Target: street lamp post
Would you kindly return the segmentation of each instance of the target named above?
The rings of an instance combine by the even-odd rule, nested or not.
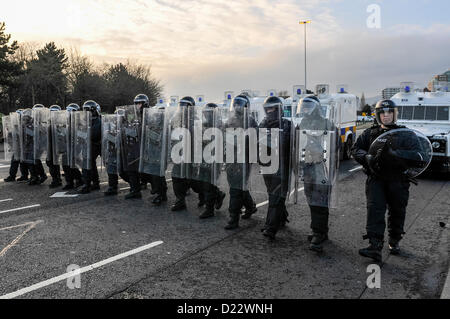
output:
[[[306,41],[306,25],[311,23],[313,21],[309,20],[302,20],[304,21],[300,21],[299,24],[303,24],[304,26],[304,47],[305,53],[304,51],[305,63],[305,88],[306,92],[304,93],[307,93],[307,58]]]

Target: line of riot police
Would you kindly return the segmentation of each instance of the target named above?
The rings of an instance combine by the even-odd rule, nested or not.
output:
[[[41,162],[45,158],[52,178],[51,188],[61,187],[60,165],[62,165],[66,182],[64,190],[77,189],[82,195],[101,188],[96,161],[100,155],[108,176],[108,188],[104,193],[105,197],[117,195],[119,176],[131,186],[125,199],[138,199],[142,197],[141,191],[151,184],[154,205],[160,205],[167,201],[167,176],[171,179],[176,200],[170,210],[179,211],[186,209],[186,197],[190,189],[199,195],[198,208],[206,206],[199,218],[211,218],[222,206],[228,189],[229,197],[229,219],[224,229],[230,230],[239,227],[239,219],[248,219],[258,210],[254,198],[267,198],[268,206],[266,221],[262,231],[264,236],[274,240],[278,231],[289,221],[286,203],[297,204],[306,202],[310,208],[312,233],[308,238],[311,250],[321,252],[323,243],[328,239],[330,208],[336,208],[340,141],[339,113],[338,105],[322,105],[315,95],[301,99],[292,118],[283,118],[283,103],[277,96],[267,97],[260,112],[251,108],[249,96],[242,94],[234,97],[229,108],[210,103],[202,107],[196,106],[193,98],[188,96],[181,99],[177,107],[150,106],[148,96],[139,93],[131,105],[117,107],[114,114],[101,115],[100,105],[91,100],[84,103],[82,108],[72,103],[64,111],[58,106],[46,108],[41,105],[5,116],[5,154],[16,170],[4,181],[13,181],[20,161],[23,181],[27,178],[26,168],[31,173],[30,185],[41,184],[47,178]],[[425,142],[420,149],[415,148],[413,154],[419,153],[421,160],[401,168],[403,172],[413,165],[424,167],[429,159]]]

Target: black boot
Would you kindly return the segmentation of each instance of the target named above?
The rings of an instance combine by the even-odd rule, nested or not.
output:
[[[256,213],[258,208],[254,207],[250,210],[246,209],[242,217],[242,219],[247,220],[245,219],[250,219],[252,215]]]
[[[89,185],[85,185],[77,192],[80,194],[86,194],[90,193],[91,189]]]
[[[219,210],[222,207],[224,199],[225,199],[226,195],[224,192],[219,191],[219,194],[215,204],[215,209]]]
[[[104,196],[113,196],[118,194],[118,189],[116,185],[116,187],[110,186],[109,186],[107,190],[104,192]]]
[[[16,180],[19,182],[26,181],[28,181],[28,177],[26,176],[22,176]]]
[[[16,178],[11,176],[9,176],[3,180],[5,181],[3,182],[12,182],[16,181]]]
[[[383,241],[379,239],[375,238],[370,238],[369,240],[370,244],[369,247],[365,248],[359,250],[359,254],[362,256],[366,257],[371,258],[377,262],[381,262],[382,260],[382,255]]]
[[[166,194],[161,194],[157,196],[153,199],[152,203],[157,206],[160,206],[162,203],[167,201],[167,198]]]
[[[318,252],[322,252],[323,250],[323,245],[322,245],[327,239],[328,241],[328,235],[323,233],[313,233],[312,235],[308,236],[308,238],[310,242],[310,250]]]
[[[140,191],[130,191],[125,197],[125,199],[138,199],[142,198],[142,195]]]
[[[77,179],[75,183],[75,188],[77,188],[84,185],[84,183],[82,179]]]
[[[275,240],[276,233],[274,231],[267,228],[266,228],[262,230],[263,236],[267,237],[271,240]]]
[[[91,188],[92,191],[100,190],[100,183],[98,182],[95,183],[94,182]]]
[[[71,190],[75,188],[76,187],[72,184],[68,184],[61,189],[63,190]]]
[[[63,185],[62,184],[62,183],[60,179],[57,179],[53,180],[51,184],[50,183],[49,188],[56,188]]]
[[[42,177],[41,175],[38,181],[38,184],[42,184],[43,183],[47,180],[47,176],[46,175],[42,175]]]
[[[186,209],[186,204],[184,199],[180,199],[178,200],[177,200],[173,206],[172,205],[171,211],[180,211]]]
[[[226,230],[230,230],[235,229],[239,227],[239,214],[230,214],[230,218],[227,225],[224,227]]]
[[[204,219],[212,217],[214,217],[214,209],[212,208],[206,208],[204,212],[200,215],[199,216],[200,219]]]
[[[400,249],[399,245],[400,239],[394,238],[389,238],[389,248],[390,254],[395,255],[399,255],[400,253]]]
[[[28,185],[36,185],[40,184],[39,182],[39,178],[37,177],[31,177],[28,183]]]

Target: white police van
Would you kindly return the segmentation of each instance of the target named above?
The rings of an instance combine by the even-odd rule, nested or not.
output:
[[[390,99],[398,106],[399,111],[398,120],[398,124],[418,131],[427,136],[431,143],[433,148],[433,155],[432,162],[429,168],[433,171],[450,173],[450,94],[448,91],[448,86],[444,85],[440,87],[434,92],[414,92],[414,83],[410,82],[403,82],[401,85],[401,91]]]

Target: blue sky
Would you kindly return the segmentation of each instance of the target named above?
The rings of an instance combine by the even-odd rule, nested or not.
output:
[[[351,92],[360,95],[363,91],[368,97],[378,95],[384,87],[397,85],[402,81],[413,81],[423,88],[433,76],[450,69],[450,1],[444,0],[228,0],[42,0],[18,0],[4,2],[0,16],[0,21],[5,21],[8,33],[21,42],[34,42],[38,45],[51,41],[67,48],[74,47],[100,64],[124,62],[128,59],[151,65],[153,73],[164,85],[166,98],[172,95],[205,95],[209,101],[220,101],[224,91],[250,89],[265,92],[270,89],[291,91],[292,86],[304,82],[303,27],[298,24],[299,19],[309,18],[314,21],[308,28],[308,87],[320,83],[328,83],[333,89],[337,84],[348,83]],[[379,4],[381,11],[381,29],[369,29],[365,23],[369,15],[366,10],[370,4]],[[28,10],[22,10],[26,3]]]

